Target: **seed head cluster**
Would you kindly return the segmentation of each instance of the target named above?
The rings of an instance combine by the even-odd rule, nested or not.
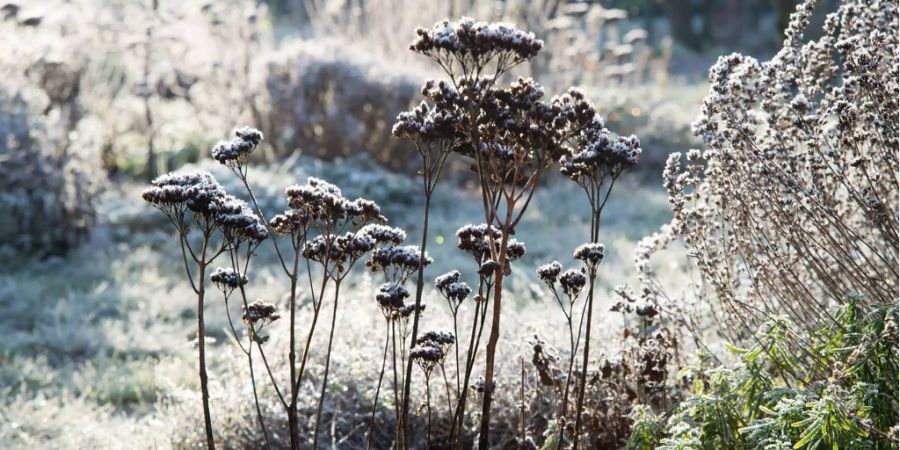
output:
[[[502,236],[501,232],[495,227],[489,227],[485,224],[474,225],[470,224],[464,226],[457,230],[456,234],[458,238],[458,242],[457,247],[472,256],[477,262],[481,263],[491,257],[491,241],[493,241],[495,253],[499,253],[501,245],[500,240]],[[508,261],[513,261],[518,259],[525,255],[526,251],[525,244],[515,239],[508,239],[506,256]]]
[[[460,276],[460,272],[455,270],[439,276],[435,280],[435,285],[439,292],[450,302],[457,305],[463,302],[471,293],[471,288],[464,282],[459,282]]]
[[[405,301],[410,295],[409,291],[402,285],[395,283],[385,283],[380,286],[379,291],[376,295],[376,299],[383,312],[387,313],[393,311],[397,311],[405,306]]]
[[[216,198],[214,205],[214,212],[213,217],[228,240],[233,243],[243,242],[258,243],[268,238],[268,230],[253,210],[244,201],[230,195],[225,194]]]
[[[560,276],[559,281],[564,293],[572,299],[577,298],[586,284],[587,279],[583,272],[579,270],[571,269],[566,271]]]
[[[416,341],[417,345],[410,351],[410,356],[420,367],[425,372],[427,376],[436,365],[442,364],[446,354],[450,347],[456,343],[456,338],[452,333],[445,331],[429,331],[422,334]]]
[[[249,323],[255,325],[260,324],[265,325],[279,319],[280,315],[276,312],[276,308],[273,304],[264,302],[261,300],[255,300],[244,308],[242,318]]]
[[[234,130],[235,137],[229,141],[222,141],[215,145],[212,151],[212,158],[229,167],[238,168],[245,164],[252,153],[263,140],[263,134],[259,130],[248,127],[245,127]]]
[[[409,246],[391,246],[378,248],[373,251],[370,258],[366,263],[369,268],[374,271],[392,272],[398,274],[400,279],[405,279],[414,272],[417,272],[422,265],[426,266],[430,265],[433,261],[427,254],[423,255],[418,246],[411,245]]]
[[[573,255],[575,259],[583,261],[588,268],[595,269],[604,258],[605,248],[602,243],[588,243],[577,247]]]
[[[220,196],[225,195],[225,190],[210,173],[201,171],[181,173],[169,173],[156,178],[151,182],[152,186],[143,191],[142,196],[145,201],[169,214],[175,214],[182,213],[187,210],[204,217],[209,217],[212,213],[214,207],[213,203]]]
[[[227,268],[217,267],[210,277],[210,280],[220,288],[223,292],[228,292],[247,284],[248,280],[246,276],[241,276],[232,268]]]
[[[540,279],[552,287],[558,281],[561,270],[561,265],[557,260],[552,262],[541,266],[536,270]]]
[[[447,20],[437,23],[430,29],[420,28],[416,30],[417,37],[410,46],[410,50],[429,56],[436,57],[442,53],[453,55],[460,59],[467,58],[481,59],[493,57],[500,54],[506,54],[518,61],[529,59],[537,54],[543,46],[543,41],[536,38],[534,34],[520,30],[510,24],[477,22],[470,18],[463,18],[455,22]]]
[[[325,233],[340,229],[342,224],[350,224],[358,228],[371,223],[385,224],[387,220],[381,212],[377,204],[369,200],[358,198],[352,201],[345,198],[339,188],[332,184],[314,177],[310,177],[305,185],[293,185],[288,187],[285,192],[291,209],[282,214],[276,216],[270,221],[274,229],[284,234],[307,230],[309,226],[315,226]]]

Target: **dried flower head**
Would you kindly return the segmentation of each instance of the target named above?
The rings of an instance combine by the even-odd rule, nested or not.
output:
[[[404,306],[397,311],[397,318],[401,319],[405,319],[411,316],[415,312],[420,315],[426,309],[426,305],[420,304],[418,309],[414,303],[411,303]]]
[[[470,295],[472,289],[464,282],[459,282],[460,274],[459,272],[454,270],[438,277],[435,280],[435,285],[440,293],[449,301],[453,304],[457,305]]]
[[[473,390],[475,392],[479,394],[484,394],[486,384],[483,376],[479,376],[470,386]],[[496,383],[493,384],[496,386]]]
[[[276,312],[276,308],[273,304],[264,302],[260,300],[255,300],[244,308],[242,318],[249,323],[255,325],[261,322],[264,325],[279,319],[280,315]]]
[[[376,248],[372,253],[370,258],[365,264],[373,271],[379,271],[391,276],[396,279],[405,280],[408,276],[417,271],[421,265],[428,266],[434,261],[426,254],[422,255],[418,246],[391,246]]]
[[[491,257],[491,242],[492,240],[495,252],[500,252],[502,233],[495,227],[489,227],[485,224],[474,225],[469,224],[457,229],[458,242],[457,247],[472,256],[476,262],[481,263]],[[525,244],[515,239],[509,239],[507,243],[506,257],[507,261],[514,261],[525,255],[526,250]]]
[[[483,277],[487,278],[492,277],[500,266],[501,265],[492,259],[489,259],[480,265],[478,273]]]
[[[229,141],[221,141],[212,148],[212,158],[229,167],[238,168],[245,164],[251,154],[263,139],[263,135],[259,130],[248,127],[245,127],[234,130],[235,137]]]
[[[442,292],[446,290],[449,286],[459,281],[461,275],[458,270],[454,270],[436,277],[434,282],[437,289]]]
[[[617,176],[624,169],[634,166],[639,162],[642,151],[639,140],[635,136],[621,137],[612,140],[605,134],[599,134],[593,142],[588,143],[578,151],[567,154],[560,159],[560,173],[582,184],[587,179],[601,180],[608,175]]]
[[[399,245],[406,239],[406,235],[405,231],[399,228],[387,226],[382,224],[375,223],[369,224],[360,229],[360,233],[367,235],[381,245],[385,245],[390,244],[395,245]]]
[[[568,296],[573,299],[579,296],[587,281],[586,277],[582,271],[573,269],[571,269],[564,272],[560,277],[559,281],[564,293]]]
[[[451,108],[446,108],[447,102],[441,103],[431,106],[424,101],[410,111],[401,112],[398,116],[397,120],[392,129],[392,134],[396,137],[425,142],[446,141],[450,142],[465,138],[460,132],[460,126],[459,121],[461,117],[455,104],[451,104]],[[423,89],[423,93],[428,91],[430,80]]]
[[[405,306],[405,299],[409,297],[410,295],[407,289],[402,285],[395,283],[386,283],[382,284],[376,297],[377,302],[384,312],[388,313],[392,311],[397,311]]]
[[[553,262],[540,266],[537,270],[540,279],[546,283],[551,286],[555,285],[559,277],[561,270],[561,264],[557,261],[553,261]]]
[[[448,331],[432,330],[433,331],[428,331],[419,336],[417,340],[417,344],[424,345],[430,343],[441,348],[445,353],[448,348],[456,343],[456,338],[454,334]]]
[[[490,257],[490,246],[488,233],[491,233],[493,240],[499,241],[501,237],[501,231],[493,227],[489,227],[485,224],[474,225],[468,224],[458,229],[456,233],[458,240],[457,247],[472,256],[478,263]]]
[[[227,268],[217,267],[210,277],[211,281],[219,287],[224,292],[228,292],[247,284],[248,280],[246,276],[241,276],[232,268]]]
[[[276,215],[270,219],[269,225],[276,233],[287,235],[292,235],[297,233],[301,233],[307,230],[310,222],[309,217],[299,210],[288,210],[283,213]]]
[[[317,236],[313,239],[304,243],[302,254],[305,258],[336,269],[335,275],[341,275],[357,260],[370,251],[376,248],[376,241],[366,234],[348,232],[342,235],[335,235],[329,234]]]
[[[440,364],[444,357],[444,353],[439,345],[435,345],[431,342],[425,342],[427,343],[417,345],[410,350],[409,357],[416,362],[423,371],[428,376],[436,365]]]
[[[583,261],[588,268],[595,269],[604,257],[605,247],[602,243],[588,243],[580,246],[574,251],[574,259]]]
[[[143,191],[142,196],[145,201],[169,214],[180,215],[187,210],[205,217],[211,215],[213,202],[220,196],[225,194],[224,190],[209,172],[169,173],[158,177],[152,181],[152,186]]]
[[[255,245],[268,238],[268,230],[259,218],[244,201],[230,195],[225,194],[216,198],[212,208],[214,221],[222,231],[226,238],[233,243],[248,242]]]
[[[526,60],[536,55],[543,46],[543,42],[535,37],[533,33],[524,32],[507,23],[494,23],[476,22],[470,18],[465,17],[455,22],[447,20],[437,23],[430,29],[420,28],[416,30],[417,37],[410,46],[411,50],[438,60],[451,56],[460,61],[480,62],[502,55],[501,59],[509,59],[509,65]]]
[[[288,187],[285,192],[290,206],[297,216],[302,218],[303,223],[316,224],[321,230],[330,231],[340,229],[342,224],[351,224],[359,228],[371,223],[386,223],[387,219],[382,214],[378,205],[369,200],[359,198],[351,201],[343,197],[341,191],[337,186],[314,177],[309,177],[306,185],[293,185]]]

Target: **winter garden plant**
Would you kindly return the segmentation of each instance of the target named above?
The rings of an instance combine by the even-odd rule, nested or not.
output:
[[[267,222],[247,179],[250,156],[262,140],[262,133],[249,127],[236,130],[234,139],[217,144],[212,157],[232,170],[244,187],[251,204],[229,195],[207,174],[168,175],[156,180],[144,198],[165,211],[175,224],[181,244],[198,264],[199,277],[188,276],[197,293],[201,340],[205,267],[216,257],[227,252],[231,264],[214,272],[212,281],[222,288],[227,302],[233,292],[239,292],[247,341],[245,346],[229,314],[232,335],[247,358],[256,397],[252,355],[254,343],[288,418],[292,448],[300,448],[297,402],[299,385],[304,376],[310,347],[329,284],[333,293],[332,320],[312,442],[316,448],[325,398],[341,283],[363,255],[372,252],[366,265],[386,280],[376,297],[386,320],[385,348],[369,431],[369,444],[390,342],[392,357],[397,446],[409,449],[409,405],[414,363],[420,366],[425,376],[430,439],[430,374],[439,365],[444,379],[454,447],[462,447],[467,416],[466,401],[484,329],[490,318],[482,392],[480,448],[488,448],[494,372],[502,308],[503,279],[511,272],[511,263],[525,255],[525,245],[511,237],[533,196],[544,170],[560,160],[564,172],[586,188],[593,210],[592,243],[578,249],[576,257],[584,260],[592,282],[604,248],[596,242],[600,211],[620,170],[636,162],[641,152],[636,138],[611,139],[593,107],[577,89],[544,103],[542,88],[531,79],[520,79],[503,89],[500,85],[503,74],[536,54],[543,44],[532,35],[505,24],[486,24],[463,19],[458,22],[443,21],[430,30],[421,29],[411,48],[441,65],[451,80],[426,82],[422,93],[431,101],[399,116],[393,134],[413,141],[420,155],[425,201],[422,248],[401,246],[405,232],[382,225],[386,220],[375,203],[360,199],[346,200],[338,187],[317,179],[286,188],[289,209]],[[463,226],[458,232],[459,248],[472,256],[479,279],[476,308],[463,364],[458,346],[454,352],[457,385],[452,397],[444,363],[451,347],[457,344],[459,305],[473,292],[456,271],[439,277],[435,283],[454,315],[454,332],[419,333],[425,268],[431,261],[423,251],[427,240],[430,201],[445,162],[452,152],[470,159],[481,190],[485,224]],[[247,298],[249,266],[257,246],[270,238],[289,285],[289,385],[280,388],[267,359],[262,328],[280,317],[273,305]],[[302,259],[313,309],[303,353],[297,368],[296,315]],[[190,225],[199,223],[203,250],[198,258],[189,243]],[[214,446],[205,381],[203,385],[208,447]],[[404,302],[410,295],[403,284],[415,273],[417,289],[412,304]],[[220,239],[211,258],[204,252],[215,235]],[[256,399],[259,423],[269,442],[265,424]],[[279,234],[291,242],[287,252],[280,243]],[[204,354],[201,346],[201,380],[205,379]],[[576,408],[576,417],[582,408],[583,389]],[[609,177],[609,186],[601,197],[600,188]],[[399,337],[400,371],[396,370]],[[587,368],[580,373],[583,387]]]
[[[372,273],[380,285],[370,295],[384,320],[380,365],[361,421],[367,448],[458,448],[504,446],[559,448],[897,448],[897,161],[896,40],[897,8],[892,3],[847,1],[827,19],[823,38],[803,42],[812,2],[802,3],[789,29],[784,49],[767,64],[737,55],[723,57],[710,73],[712,88],[696,127],[707,149],[670,157],[664,177],[675,220],[638,244],[635,260],[642,289],[618,288],[610,311],[622,317],[621,343],[598,358],[591,342],[606,249],[600,235],[603,212],[618,179],[641,159],[638,138],[611,135],[589,100],[575,88],[546,101],[541,86],[529,78],[512,79],[509,71],[537,56],[543,42],[511,25],[461,20],[419,30],[410,48],[434,62],[448,77],[423,83],[424,102],[398,117],[392,133],[416,148],[423,203],[420,246],[404,245],[407,233],[391,226],[373,201],[345,198],[339,187],[316,178],[286,188],[286,211],[266,217],[248,180],[250,162],[263,137],[259,131],[243,127],[213,149],[212,157],[235,173],[248,202],[228,194],[208,173],[169,174],[156,179],[144,198],[167,214],[176,229],[187,277],[198,298],[198,358],[208,447],[217,443],[211,426],[203,340],[206,275],[222,292],[227,307],[235,297],[241,306],[240,325],[226,307],[230,335],[247,362],[258,424],[268,448],[282,425],[263,413],[258,382],[265,379],[285,416],[291,448],[319,448],[325,413],[342,285],[355,267]],[[513,351],[499,340],[509,277],[527,249],[516,231],[544,174],[554,166],[585,193],[590,232],[573,252],[574,268],[555,261],[538,267],[537,278],[546,285],[548,305],[560,308],[568,342],[559,349],[537,336],[531,340],[533,383],[522,360],[520,386],[498,381],[498,354]],[[467,160],[476,183],[483,217],[456,230],[457,246],[472,264],[437,276],[425,274],[433,261],[426,253],[433,196],[449,159]],[[654,274],[650,256],[681,236],[701,276],[695,294],[724,325],[713,329],[731,343],[731,355],[718,355],[703,342],[708,332],[692,303],[668,295]],[[252,268],[259,246],[271,243],[285,281],[285,299],[271,303],[253,298]],[[436,330],[422,330],[428,279],[452,320]],[[509,415],[491,418],[495,408],[516,396],[516,440],[497,443],[498,430],[509,428]],[[276,321],[289,322],[287,348],[273,348],[265,329]],[[302,383],[316,381],[315,412],[300,409]],[[311,352],[317,329],[327,335],[320,372]],[[286,355],[287,368],[270,363],[275,355]],[[221,256],[227,262],[210,274],[210,264]],[[308,412],[311,434],[304,437],[302,420]],[[690,360],[683,349],[699,352]],[[308,307],[307,321],[297,314]]]
[[[633,448],[897,448],[897,353],[898,142],[897,5],[892,2],[845,1],[825,19],[821,38],[805,39],[816,2],[808,0],[799,5],[785,34],[784,47],[768,62],[736,54],[721,57],[710,71],[711,91],[693,128],[706,144],[705,150],[671,154],[664,175],[675,220],[640,244],[636,260],[645,294],[708,355],[697,318],[662,289],[653,272],[649,256],[677,238],[683,238],[701,278],[695,294],[723,324],[717,332],[741,359],[738,369],[727,369],[704,357],[680,374],[689,394],[666,419],[665,432],[658,432],[662,417],[637,413],[629,445]]]
[[[559,162],[564,173],[579,182],[588,194],[592,209],[591,243],[578,250],[576,257],[585,260],[593,281],[604,248],[597,241],[600,214],[614,182],[623,169],[637,162],[641,150],[636,138],[611,138],[593,106],[578,90],[572,89],[548,102],[542,101],[543,89],[531,79],[520,78],[505,88],[500,84],[508,71],[538,54],[544,43],[530,34],[503,23],[481,23],[465,18],[457,22],[443,21],[428,29],[420,29],[411,49],[429,58],[445,72],[450,80],[425,82],[422,91],[431,103],[424,102],[415,110],[400,115],[394,134],[414,139],[419,149],[437,146],[439,156],[449,150],[470,160],[480,188],[485,222],[480,225],[468,225],[457,232],[459,247],[473,257],[479,278],[470,344],[463,370],[457,355],[458,371],[465,370],[465,381],[457,384],[459,402],[452,420],[451,441],[462,446],[468,383],[490,307],[490,328],[486,345],[479,447],[486,448],[490,445],[490,426],[495,364],[502,312],[503,279],[511,273],[511,263],[525,254],[525,245],[511,237],[529,205],[545,169]],[[454,330],[458,333],[458,303],[468,295],[469,287],[458,284],[459,272],[454,272],[438,278],[436,284],[448,302],[454,318]],[[406,387],[401,418],[405,435],[408,395]],[[593,294],[590,294],[586,335],[589,339]],[[581,411],[584,394],[583,388],[579,393],[576,415]],[[587,372],[586,366],[581,374],[582,386]],[[426,160],[425,175],[430,173]],[[413,341],[417,338],[414,324]],[[590,348],[585,344],[585,357]]]

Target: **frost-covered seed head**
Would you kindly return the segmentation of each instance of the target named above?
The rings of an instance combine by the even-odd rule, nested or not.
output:
[[[380,307],[384,310],[395,311],[403,308],[405,299],[409,297],[410,294],[406,288],[399,284],[393,283],[386,283],[381,285],[379,292],[376,296],[376,299]]]
[[[549,285],[554,285],[557,281],[559,277],[561,270],[561,264],[557,261],[553,261],[553,262],[540,266],[537,270],[540,279]]]
[[[156,178],[152,182],[152,186],[144,190],[142,194],[143,199],[154,206],[165,211],[173,212],[177,209],[182,211],[186,209],[203,216],[207,217],[211,214],[212,206],[217,197],[225,195],[224,189],[210,173],[197,171],[198,172],[169,173]]]
[[[458,58],[468,60],[503,54],[507,54],[518,61],[529,59],[537,54],[543,46],[543,42],[530,33],[520,30],[508,23],[494,23],[476,22],[470,18],[465,17],[455,22],[445,20],[437,23],[430,29],[420,28],[416,30],[417,37],[410,46],[410,50],[429,56],[445,53],[454,55]]]
[[[247,284],[248,280],[246,276],[241,276],[232,268],[225,268],[219,267],[210,275],[210,280],[222,290],[227,292]]]
[[[560,278],[559,281],[564,293],[571,298],[575,298],[579,296],[587,281],[586,276],[580,270],[570,269],[563,273]]]
[[[273,304],[264,302],[261,300],[256,300],[244,308],[243,319],[248,322],[255,325],[260,322],[267,324],[279,319],[280,315],[276,312],[276,308]]]
[[[600,243],[590,243],[579,246],[574,253],[574,258],[582,261],[590,268],[596,268],[599,263],[601,262],[604,257],[605,251],[604,245]]]
[[[227,166],[234,168],[241,167],[249,158],[249,157],[263,139],[263,134],[258,130],[247,127],[234,130],[235,137],[229,141],[221,141],[215,145],[211,152],[214,159]]]

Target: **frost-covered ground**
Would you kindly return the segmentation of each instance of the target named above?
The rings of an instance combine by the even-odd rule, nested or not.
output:
[[[111,185],[101,201],[101,223],[89,243],[63,257],[27,261],[8,253],[0,279],[0,447],[39,448],[161,448],[188,446],[199,438],[200,412],[194,354],[195,318],[193,296],[183,276],[178,249],[164,216],[140,200],[141,185]],[[548,177],[515,236],[527,244],[527,256],[514,265],[504,317],[501,347],[500,382],[514,388],[521,358],[530,359],[529,339],[536,334],[551,343],[565,343],[563,315],[533,274],[538,265],[556,259],[573,267],[572,250],[586,238],[588,216],[583,192],[561,177]],[[373,299],[379,281],[360,269],[342,298],[347,299],[338,313],[334,374],[326,416],[333,419],[332,439],[348,448],[365,436],[363,414],[369,407],[378,372],[383,319]],[[312,175],[339,184],[348,196],[369,198],[379,203],[393,225],[407,229],[410,244],[420,241],[420,196],[416,177],[385,172],[366,159],[324,163],[303,158],[278,168],[250,170],[267,215],[283,209],[282,188]],[[601,234],[608,251],[601,272],[599,332],[592,337],[597,358],[607,349],[615,333],[621,317],[606,311],[613,300],[612,288],[634,280],[632,254],[636,242],[669,220],[668,204],[660,186],[625,178],[618,183],[604,215]],[[258,442],[245,362],[228,338],[224,303],[214,290],[207,299],[211,388],[214,425],[223,440],[239,447]],[[459,269],[465,277],[475,274],[468,257],[456,248],[455,229],[467,223],[477,223],[482,215],[478,192],[466,188],[466,173],[449,176],[436,195],[428,251],[436,262],[426,271],[428,281],[447,270]],[[269,244],[263,246],[250,274],[249,296],[284,303],[288,281],[279,276]],[[452,327],[445,303],[427,288],[425,329]],[[676,249],[657,257],[661,279],[680,287],[682,255]],[[234,193],[241,193],[230,172],[208,162],[203,168],[210,170]],[[262,390],[266,415],[274,422],[283,417],[271,390]],[[269,349],[283,348],[286,320],[274,324]],[[313,391],[319,369],[314,365],[307,391]],[[275,353],[274,365],[281,366],[286,355]],[[301,411],[314,406],[311,393]],[[322,362],[321,354],[313,353],[313,364]],[[327,334],[320,329],[316,338],[324,341]]]

